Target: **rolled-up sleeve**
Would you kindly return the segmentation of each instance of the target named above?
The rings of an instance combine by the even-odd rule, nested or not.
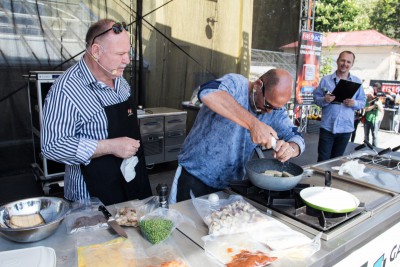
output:
[[[97,140],[85,139],[81,139],[79,142],[77,151],[76,156],[77,160],[81,162],[85,165],[87,165],[90,163],[90,159],[94,153],[97,147],[98,142]]]

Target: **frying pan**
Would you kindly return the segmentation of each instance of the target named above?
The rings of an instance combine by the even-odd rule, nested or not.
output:
[[[277,191],[282,191],[289,190],[295,187],[300,181],[304,172],[303,168],[293,163],[287,162],[283,163],[275,159],[265,159],[263,154],[260,148],[256,146],[256,151],[260,158],[260,159],[251,160],[246,163],[245,167],[247,175],[251,183],[256,186],[262,189],[272,190]],[[281,172],[287,172],[294,176],[288,177],[277,177],[264,174],[265,170],[273,170]]]
[[[359,199],[353,195],[345,191],[338,189],[330,187],[331,183],[331,172],[326,170],[325,175],[325,187],[316,186],[303,189],[300,191],[300,195],[305,204],[315,209],[328,212],[335,213],[346,213],[354,211],[360,204]]]

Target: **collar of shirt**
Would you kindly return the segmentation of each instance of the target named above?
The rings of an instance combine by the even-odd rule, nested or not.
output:
[[[86,64],[84,60],[84,57],[82,57],[78,63],[78,65],[81,71],[83,80],[85,81],[85,85],[88,86],[91,84],[100,85],[100,88],[110,88],[106,84],[100,81],[96,80],[96,78],[95,78]],[[117,91],[119,86],[120,78],[121,77],[116,77],[115,82],[115,90]]]
[[[337,84],[341,78],[338,77],[336,73],[336,71],[331,75],[331,79],[335,81],[335,79]],[[349,73],[348,78],[347,80],[352,81],[354,80],[353,75],[350,74],[352,73]]]

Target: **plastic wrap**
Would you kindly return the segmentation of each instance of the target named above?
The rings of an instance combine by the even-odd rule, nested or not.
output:
[[[163,241],[168,238],[174,229],[179,225],[184,222],[190,222],[194,227],[194,223],[188,218],[184,216],[179,212],[175,210],[171,209],[162,208],[158,208],[153,211],[145,215],[140,218],[139,226],[141,231],[148,241],[153,244],[157,244]]]
[[[244,200],[243,197],[236,195],[232,195],[225,199],[220,197],[218,200],[210,199],[206,196],[195,198],[192,194],[192,201],[197,211],[209,229],[209,235],[216,235],[231,234],[249,231],[251,229],[257,228],[261,226],[269,220],[269,218],[260,212],[254,207]]]
[[[68,213],[65,218],[65,224],[67,229],[67,233],[71,234],[81,232],[91,231],[103,228],[104,229],[108,228],[107,221],[102,212],[98,211],[98,206],[104,204],[97,198],[91,198],[71,203],[71,209]]]
[[[127,266],[125,267],[134,266],[138,266],[135,262],[135,251],[132,243],[128,239],[122,238],[118,238],[102,243],[85,246],[81,246],[77,248],[78,260],[78,267],[96,267],[121,266]]]
[[[336,166],[332,167],[333,170],[337,170],[339,175],[344,175],[342,174],[347,173],[350,175],[354,178],[359,179],[367,175],[364,171],[364,170],[366,166],[363,164],[358,162],[358,160],[352,160],[342,164],[341,166]]]
[[[227,264],[234,259],[242,259],[251,265],[251,260],[265,260],[265,265],[268,262],[274,262],[273,266],[304,266],[308,258],[320,249],[320,234],[312,239],[301,233],[292,229],[288,226],[270,216],[261,213],[243,199],[243,197],[236,195],[231,195],[227,198],[222,198],[226,194],[219,193],[219,197],[211,196],[205,196],[197,198],[192,197],[192,201],[197,211],[204,221],[209,227],[209,235],[202,238],[205,243],[205,251],[214,258],[221,264]],[[217,222],[220,226],[220,228],[211,227]],[[229,266],[235,266],[236,262]]]
[[[294,230],[282,223],[274,219],[271,219],[261,227],[255,230],[247,231],[253,239],[265,245],[270,249],[275,251],[280,250],[290,249],[291,248],[310,244],[313,240],[301,233]]]
[[[139,221],[140,217],[154,210],[159,207],[158,197],[154,196],[149,197],[143,200],[134,200],[127,203],[121,204],[115,204],[114,207],[116,210],[116,214],[114,217],[118,224],[124,226],[129,226],[136,227],[139,225]]]
[[[320,250],[321,246],[321,241],[322,231],[312,239],[311,243],[296,246],[286,249],[271,251],[270,255],[279,259],[278,261],[274,263],[274,267],[288,267],[286,266],[295,267],[300,267],[307,266],[309,262],[309,258],[315,253]]]
[[[168,241],[152,246],[145,251],[146,255],[147,256],[137,260],[138,266],[149,267],[190,267],[186,260],[184,256],[181,252],[178,247],[173,240],[168,240]]]
[[[204,248],[207,255],[217,260],[218,263],[223,266],[231,264],[233,266],[245,266],[247,267],[264,266],[276,260],[276,257],[271,257],[267,254],[270,253],[268,248],[255,240],[247,233],[240,233],[236,234],[215,236],[206,236],[201,239],[204,241]],[[255,259],[264,258],[263,265],[259,265],[262,263],[257,261],[252,262],[249,258]],[[238,263],[240,256],[243,261],[244,262]]]
[[[222,266],[228,266],[229,263],[237,264],[237,262],[232,262],[235,258],[243,257],[243,260],[247,262],[248,266],[261,266],[256,264],[252,265],[250,260],[247,260],[247,258],[257,259],[262,258],[265,264],[273,262],[274,267],[284,267],[289,266],[293,267],[302,266],[307,266],[308,259],[316,252],[320,250],[321,244],[320,240],[321,236],[321,233],[317,235],[314,239],[307,243],[304,243],[305,239],[299,239],[300,242],[296,243],[298,237],[294,236],[292,240],[290,236],[294,231],[285,233],[280,242],[279,240],[278,235],[283,233],[280,231],[277,232],[276,239],[271,239],[278,244],[282,244],[279,250],[273,250],[270,246],[266,244],[262,233],[267,231],[271,233],[274,229],[265,228],[264,230],[260,229],[258,232],[261,237],[257,237],[254,233],[243,233],[215,236],[209,235],[202,238],[204,242],[204,247],[206,254],[217,261]],[[270,236],[274,236],[273,232]],[[241,266],[240,264],[235,266]]]

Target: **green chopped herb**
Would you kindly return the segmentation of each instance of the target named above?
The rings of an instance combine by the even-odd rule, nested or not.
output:
[[[145,219],[140,221],[139,225],[141,230],[147,239],[153,244],[157,244],[164,240],[169,236],[171,231],[173,227],[173,223],[171,220],[159,218],[154,218],[152,219]]]

